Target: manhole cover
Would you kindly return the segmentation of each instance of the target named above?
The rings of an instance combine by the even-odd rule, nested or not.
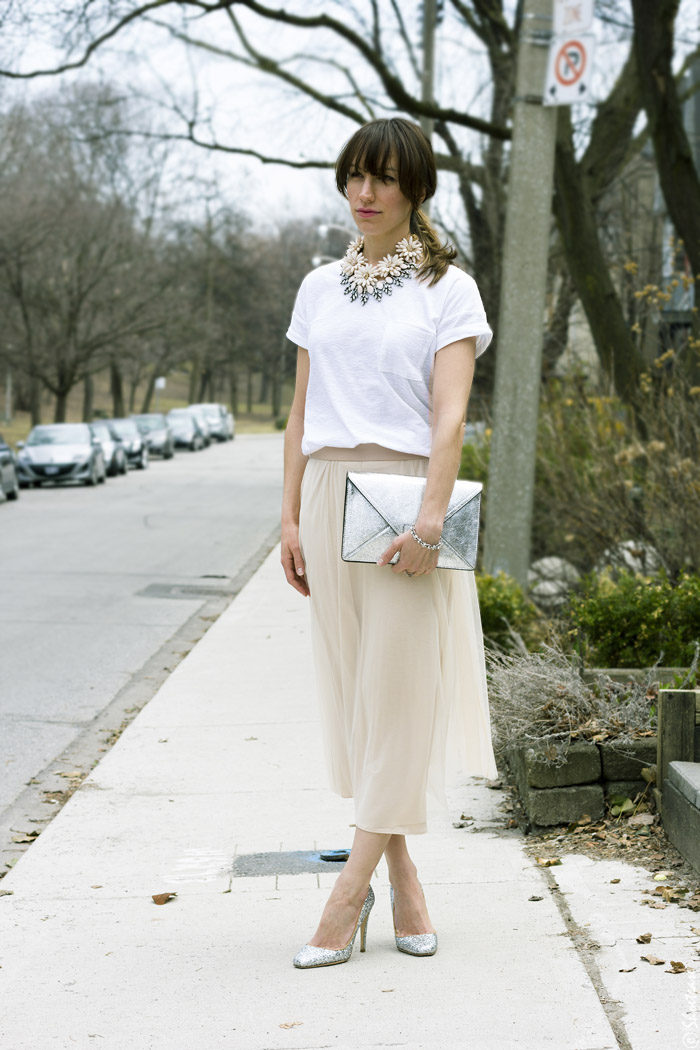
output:
[[[318,851],[292,851],[288,852],[255,853],[236,856],[231,873],[236,877],[252,877],[272,875],[326,872],[343,870],[344,861],[323,861]]]
[[[185,599],[233,596],[236,592],[233,588],[221,586],[208,586],[204,584],[166,584],[154,583],[139,591],[137,595],[146,597],[176,599]]]

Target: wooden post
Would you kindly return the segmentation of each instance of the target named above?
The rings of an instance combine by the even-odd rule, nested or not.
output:
[[[668,764],[673,761],[694,761],[696,713],[696,704],[700,704],[700,690],[678,690],[660,689],[658,695],[657,764],[656,786],[663,800],[663,787],[668,771]]]

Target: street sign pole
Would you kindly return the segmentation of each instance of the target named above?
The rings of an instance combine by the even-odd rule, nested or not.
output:
[[[541,380],[541,365],[551,213],[556,115],[556,108],[541,105],[552,29],[552,0],[525,0],[519,46],[506,221],[494,397],[493,425],[486,512],[485,547],[485,569],[488,574],[503,571],[526,587],[530,556],[537,430]]]

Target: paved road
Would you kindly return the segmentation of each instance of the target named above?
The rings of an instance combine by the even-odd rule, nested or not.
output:
[[[29,780],[54,760],[107,705],[144,665],[212,597],[205,592],[225,590],[268,541],[279,520],[282,474],[282,435],[243,436],[199,453],[182,452],[169,462],[154,460],[145,472],[135,471],[93,489],[72,486],[23,491],[19,502],[0,507],[0,813],[15,800]]]

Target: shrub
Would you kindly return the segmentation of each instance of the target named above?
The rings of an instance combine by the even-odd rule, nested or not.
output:
[[[688,667],[692,661],[696,639],[700,638],[700,576],[683,575],[675,587],[663,572],[657,577],[647,577],[621,570],[615,579],[608,573],[585,576],[581,591],[571,595],[564,615],[569,624],[569,636],[588,666],[617,667],[649,667],[660,661],[667,666]]]
[[[602,741],[615,739],[623,744],[642,736],[654,735],[657,727],[656,693],[652,686],[651,676],[646,676],[643,681],[615,682],[602,672],[592,676],[592,681],[583,680],[575,655],[566,652],[555,638],[551,644],[544,643],[535,654],[523,651],[505,653],[486,650],[489,700],[495,754],[500,757],[508,748],[546,740],[548,745],[541,755],[546,764],[558,765],[565,760],[569,744],[576,740]]]
[[[285,430],[288,420],[288,416],[280,416],[275,418],[274,425],[277,430]]]
[[[538,610],[526,596],[516,581],[502,572],[497,575],[477,574],[476,579],[483,632],[486,644],[499,649],[510,649],[513,645],[512,631],[518,632],[528,649],[537,646],[541,640],[544,622]]]

